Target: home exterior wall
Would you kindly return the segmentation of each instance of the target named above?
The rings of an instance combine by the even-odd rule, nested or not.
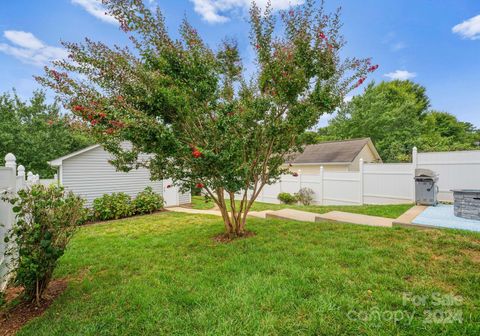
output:
[[[90,207],[94,199],[102,196],[103,194],[117,192],[123,192],[133,197],[150,185],[156,193],[163,194],[163,185],[162,181],[150,181],[150,172],[145,168],[135,169],[127,173],[117,171],[108,161],[112,159],[111,155],[100,146],[91,150],[64,160],[60,169],[59,175],[61,180],[61,184],[67,189],[86,199],[86,205]]]
[[[375,156],[371,149],[368,145],[365,145],[358,155],[355,158],[353,162],[349,165],[348,170],[351,171],[359,171],[359,165],[360,159],[364,159],[363,160],[364,163],[368,163],[375,162],[376,160]]]

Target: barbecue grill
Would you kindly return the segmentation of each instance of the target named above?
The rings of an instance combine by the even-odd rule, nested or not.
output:
[[[438,189],[437,181],[438,183],[438,175],[431,170],[427,169],[416,169],[414,178],[415,182],[415,199],[417,205],[430,205],[434,206],[438,203],[437,199]]]

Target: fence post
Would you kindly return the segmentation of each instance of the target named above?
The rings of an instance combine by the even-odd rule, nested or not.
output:
[[[360,198],[360,205],[363,205],[364,203],[364,162],[363,158],[360,158],[359,163],[359,180]]]
[[[320,194],[319,192],[320,204],[323,205],[324,203],[324,167],[322,166],[320,166]]]
[[[33,184],[34,179],[34,175],[30,170],[27,174],[27,185],[30,186]]]
[[[7,153],[5,157],[5,167],[7,167],[13,169],[16,174],[16,157],[11,153]]]
[[[25,186],[25,168],[23,165],[19,165],[17,168],[17,181],[16,185],[17,187],[17,191],[23,189]]]
[[[414,202],[416,201],[415,190],[415,182],[414,184],[415,170],[417,169],[418,163],[418,152],[417,147],[413,147],[412,152],[412,178],[410,184],[411,182],[412,188],[411,186],[412,194],[412,201]]]
[[[302,185],[302,173],[300,168],[298,171],[298,178],[299,176],[298,182],[298,186],[299,190],[301,189]]]

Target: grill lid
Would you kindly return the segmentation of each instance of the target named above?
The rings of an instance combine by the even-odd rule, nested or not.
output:
[[[437,177],[437,173],[436,175],[432,170],[428,169],[424,169],[419,168],[415,169],[415,176],[418,177],[429,177],[433,178]]]

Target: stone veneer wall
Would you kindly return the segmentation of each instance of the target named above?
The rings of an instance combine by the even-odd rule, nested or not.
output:
[[[454,191],[454,212],[455,216],[461,217],[467,219],[480,220],[480,190],[473,191]]]

